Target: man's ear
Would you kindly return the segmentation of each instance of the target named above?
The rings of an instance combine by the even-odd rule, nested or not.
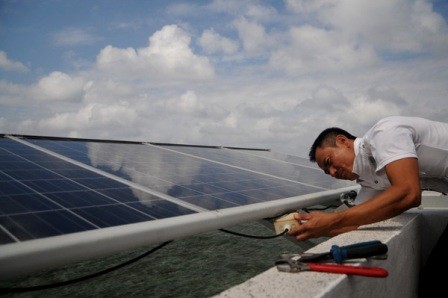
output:
[[[339,134],[341,135],[337,135],[335,139],[336,143],[336,145],[348,147],[350,146],[350,143],[347,137],[343,135]]]

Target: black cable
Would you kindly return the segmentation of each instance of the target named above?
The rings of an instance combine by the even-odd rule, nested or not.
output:
[[[158,250],[173,241],[172,240],[163,243],[156,247],[134,258],[123,263],[117,265],[95,273],[77,278],[70,280],[44,285],[26,287],[4,288],[0,288],[0,294],[7,293],[27,292],[32,291],[48,289],[67,285],[87,280],[113,271],[128,265],[135,262],[148,255]]]
[[[279,234],[268,236],[259,236],[243,234],[236,232],[223,229],[219,229],[220,231],[235,235],[239,236],[248,237],[246,238],[264,239],[270,239],[282,236],[286,234],[289,230],[287,229],[281,233]]]

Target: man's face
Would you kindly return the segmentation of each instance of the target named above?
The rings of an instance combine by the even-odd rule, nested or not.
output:
[[[325,173],[330,175],[335,178],[339,179],[350,180],[354,180],[358,178],[358,175],[352,172],[354,160],[355,156],[353,146],[353,142],[343,136],[336,136],[336,147],[318,147],[315,155],[317,164]]]

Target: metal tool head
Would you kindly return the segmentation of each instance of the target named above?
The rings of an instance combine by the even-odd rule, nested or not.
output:
[[[297,272],[309,269],[307,265],[307,264],[298,261],[298,258],[287,258],[285,259],[281,259],[277,260],[275,264],[276,264],[278,270],[284,272]]]

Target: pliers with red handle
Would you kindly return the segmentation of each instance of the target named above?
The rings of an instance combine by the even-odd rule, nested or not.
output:
[[[342,273],[354,275],[360,275],[376,277],[386,277],[388,274],[385,269],[376,267],[369,267],[342,265],[343,262],[348,259],[367,258],[371,257],[386,256],[387,250],[388,250],[386,245],[377,240],[373,240],[340,247],[336,245],[332,246],[330,251],[325,253],[312,254],[308,253],[300,254],[282,254],[276,264],[279,271],[290,272],[298,272],[307,270],[334,273]],[[329,261],[333,261],[339,264],[319,263],[315,262],[327,262]]]
[[[324,263],[307,263],[294,260],[290,259],[285,259],[283,260],[278,260],[276,263],[278,271],[289,272],[314,271],[320,272],[333,273],[345,274],[350,275],[358,275],[372,277],[388,277],[388,271],[382,268],[378,267],[373,267],[359,266],[338,264]]]

